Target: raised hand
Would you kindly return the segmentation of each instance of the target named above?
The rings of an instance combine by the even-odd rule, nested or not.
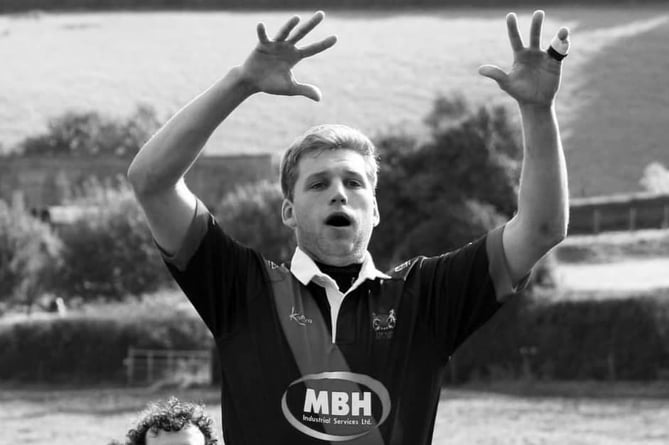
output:
[[[479,73],[496,81],[502,89],[515,99],[522,105],[528,105],[551,106],[560,85],[561,71],[561,63],[540,48],[542,26],[544,17],[544,11],[535,11],[533,15],[530,30],[530,47],[524,47],[518,28],[516,15],[511,13],[506,16],[508,34],[514,57],[512,69],[508,74],[498,67],[493,65],[484,65],[479,68]],[[558,31],[557,36],[564,46],[568,45],[569,30],[564,27]]]
[[[296,81],[291,70],[301,60],[319,53],[333,46],[337,40],[336,36],[331,36],[302,48],[297,48],[296,44],[322,21],[325,15],[322,11],[318,11],[306,22],[300,28],[295,29],[301,19],[297,16],[292,17],[279,31],[271,41],[268,36],[264,24],[260,22],[257,27],[257,33],[259,41],[256,47],[241,67],[242,78],[256,91],[272,94],[290,96],[301,95],[316,101],[321,99],[321,91],[314,85],[300,83]]]

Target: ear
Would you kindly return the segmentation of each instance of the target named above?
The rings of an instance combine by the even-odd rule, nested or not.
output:
[[[376,198],[376,196],[374,196],[373,201],[373,227],[377,227],[380,222],[380,215]]]
[[[292,229],[296,229],[295,228],[297,224],[295,219],[294,206],[292,202],[288,199],[284,199],[282,203],[281,213],[283,224]]]

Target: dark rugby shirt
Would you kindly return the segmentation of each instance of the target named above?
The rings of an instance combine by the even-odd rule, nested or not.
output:
[[[308,264],[297,271],[273,264],[254,251],[239,244],[227,236],[200,202],[180,252],[165,259],[169,269],[212,333],[221,358],[223,436],[227,445],[254,444],[430,444],[440,392],[440,374],[452,353],[473,332],[496,312],[503,297],[514,293],[502,249],[502,227],[456,251],[436,257],[418,257],[400,265],[387,275],[376,270],[369,254],[361,268],[361,276],[344,295],[335,296],[327,287],[339,288],[333,280],[313,275],[308,283],[310,262],[318,275],[319,269],[306,255],[293,257]]]

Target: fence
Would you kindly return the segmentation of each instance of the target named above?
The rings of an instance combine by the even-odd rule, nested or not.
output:
[[[199,384],[204,384],[208,385],[212,383],[212,352],[208,350],[162,350],[140,349],[130,347],[123,363],[126,369],[126,380],[128,385],[141,384],[149,384],[159,382],[168,382],[182,385]]]
[[[618,195],[572,199],[570,206],[570,234],[589,234],[610,231],[649,229],[664,229],[669,228],[669,194],[641,193]]]

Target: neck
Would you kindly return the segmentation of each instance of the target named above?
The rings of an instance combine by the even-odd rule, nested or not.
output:
[[[365,252],[357,253],[341,256],[320,256],[302,247],[300,247],[302,251],[308,255],[312,260],[320,265],[324,265],[338,267],[343,267],[356,264],[361,265],[365,258]]]
[[[358,277],[362,266],[362,263],[355,263],[344,266],[334,266],[325,264],[315,261],[316,264],[321,271],[322,272],[330,276],[338,285],[340,291],[344,293],[349,289]]]

